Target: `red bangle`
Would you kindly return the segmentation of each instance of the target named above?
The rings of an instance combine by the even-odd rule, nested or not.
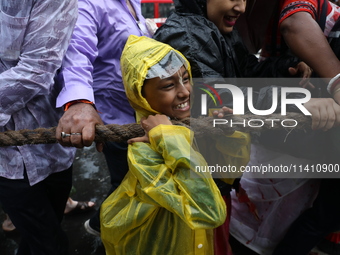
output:
[[[94,103],[88,100],[75,100],[70,102],[69,102],[65,104],[64,109],[64,111],[67,111],[69,108],[71,106],[78,103],[82,103],[91,104],[95,109],[95,107]]]

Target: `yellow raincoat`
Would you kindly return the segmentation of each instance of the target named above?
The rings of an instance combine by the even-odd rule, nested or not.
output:
[[[204,158],[192,148],[193,138],[193,132],[183,126],[165,125],[160,125],[150,130],[149,135],[150,143],[134,143],[128,146],[128,155],[129,171],[122,183],[105,201],[101,207],[101,237],[106,250],[106,254],[153,255],[213,255],[213,229],[223,224],[226,218],[226,206],[217,187],[210,174],[206,172],[195,172],[195,166],[206,166],[207,164]],[[172,48],[169,46],[146,37],[130,36],[124,49],[121,60],[123,79],[128,99],[136,111],[138,121],[142,117],[157,113],[150,106],[141,93],[144,80],[149,68],[159,62]],[[188,62],[188,69],[190,74],[190,67]]]

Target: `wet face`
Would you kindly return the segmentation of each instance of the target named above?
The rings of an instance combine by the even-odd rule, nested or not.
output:
[[[246,8],[246,0],[207,0],[207,18],[214,23],[222,34],[226,34],[231,32],[236,22],[240,15],[244,13]]]
[[[174,119],[182,119],[190,116],[190,95],[192,87],[190,81],[189,74],[184,65],[179,71],[172,76],[164,79],[161,79],[158,77],[146,80],[143,86],[143,95],[148,102],[151,108]]]

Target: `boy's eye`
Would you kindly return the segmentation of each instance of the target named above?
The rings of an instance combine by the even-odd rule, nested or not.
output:
[[[185,84],[189,82],[190,82],[189,76],[187,75],[188,76],[184,76],[183,79],[183,84]]]
[[[168,89],[174,86],[174,85],[172,82],[171,84],[167,84],[163,86],[162,85],[162,89]]]
[[[185,83],[189,81],[189,76],[185,76],[187,77],[183,77],[183,82]]]

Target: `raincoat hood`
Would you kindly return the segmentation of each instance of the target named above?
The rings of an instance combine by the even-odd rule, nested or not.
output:
[[[175,8],[177,12],[182,13],[190,13],[197,14],[202,16],[207,17],[207,0],[174,0]]]
[[[166,55],[172,51],[184,62],[191,79],[191,72],[190,65],[186,58],[179,52],[168,45],[144,36],[140,37],[134,35],[130,35],[123,50],[121,58],[121,67],[124,86],[127,97],[132,107],[135,109],[136,113],[137,122],[140,122],[141,117],[145,117],[159,113],[152,108],[142,94],[142,88],[147,75],[150,68],[159,63]]]

